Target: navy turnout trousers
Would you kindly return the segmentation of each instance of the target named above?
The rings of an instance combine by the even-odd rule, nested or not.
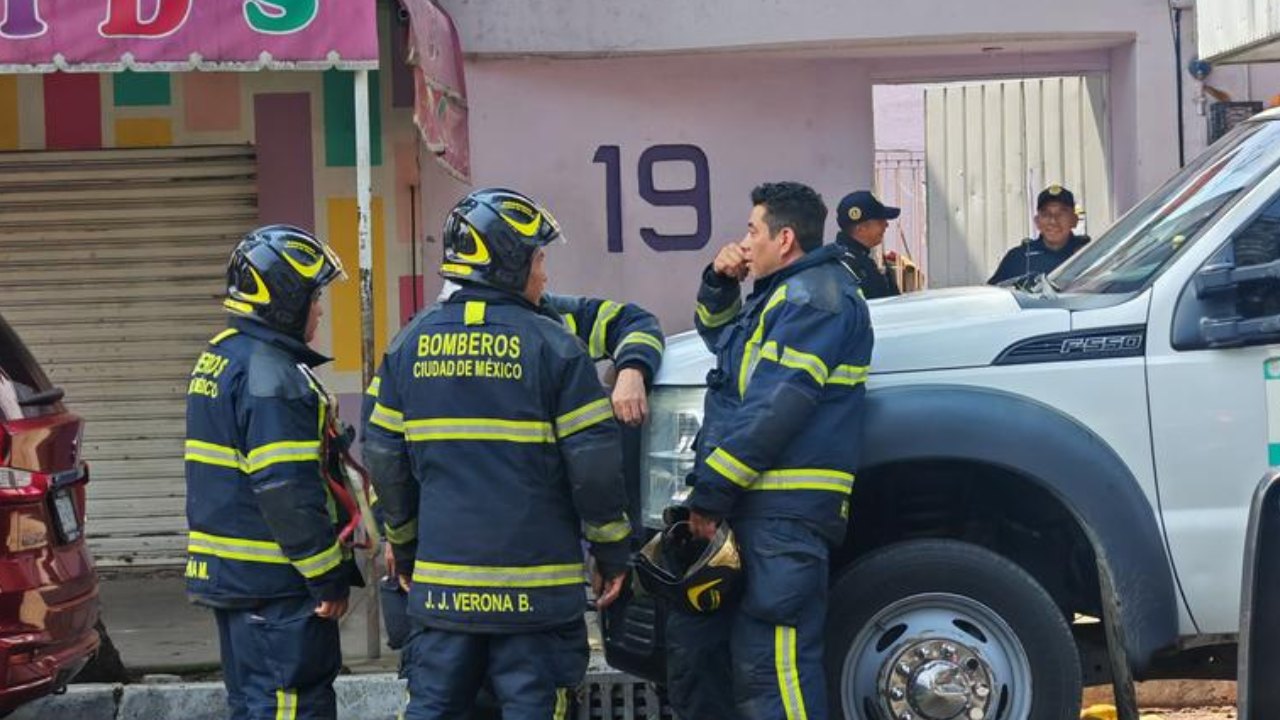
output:
[[[744,564],[745,590],[736,605],[706,616],[692,616],[672,611],[667,618],[668,696],[677,714],[683,720],[827,720],[827,704],[823,663],[823,636],[827,604],[829,547],[825,540],[801,521],[786,519],[739,519],[732,524]]]

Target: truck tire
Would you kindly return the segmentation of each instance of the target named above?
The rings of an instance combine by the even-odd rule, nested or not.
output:
[[[1080,714],[1081,674],[1078,653],[1068,624],[1048,593],[1023,568],[982,547],[954,540],[918,540],[894,544],[861,558],[839,577],[831,590],[826,639],[827,690],[832,717],[859,720],[911,717],[915,720],[1075,720]]]

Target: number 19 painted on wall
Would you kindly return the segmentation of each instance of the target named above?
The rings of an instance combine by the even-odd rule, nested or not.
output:
[[[664,144],[647,147],[641,154],[637,169],[639,194],[644,201],[656,207],[692,207],[696,215],[696,225],[692,233],[662,233],[650,227],[641,227],[640,232],[642,240],[655,251],[694,251],[705,247],[711,236],[712,226],[709,167],[705,153],[697,146],[685,144]],[[623,253],[621,179],[621,151],[618,145],[601,145],[597,149],[592,162],[605,164],[606,181],[607,250],[611,253]],[[687,162],[692,164],[694,171],[693,186],[685,189],[660,189],[654,186],[654,165],[664,162]]]

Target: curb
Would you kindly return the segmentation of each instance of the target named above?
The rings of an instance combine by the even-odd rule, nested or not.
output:
[[[83,720],[226,720],[226,690],[221,682],[186,683],[182,682],[152,682],[126,685],[114,684],[71,685],[65,694],[46,697],[24,706],[10,716],[10,720],[49,720],[56,718]],[[392,673],[342,676],[335,681],[339,718],[355,720],[393,720],[402,707],[405,684]]]

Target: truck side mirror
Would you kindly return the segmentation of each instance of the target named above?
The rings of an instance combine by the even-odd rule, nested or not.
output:
[[[1229,347],[1280,342],[1280,259],[1277,255],[1277,238],[1273,232],[1251,232],[1252,227],[1232,241],[1219,258],[1202,268],[1195,277],[1196,297],[1202,301],[1206,310],[1215,309],[1200,319],[1200,336],[1209,347]]]

